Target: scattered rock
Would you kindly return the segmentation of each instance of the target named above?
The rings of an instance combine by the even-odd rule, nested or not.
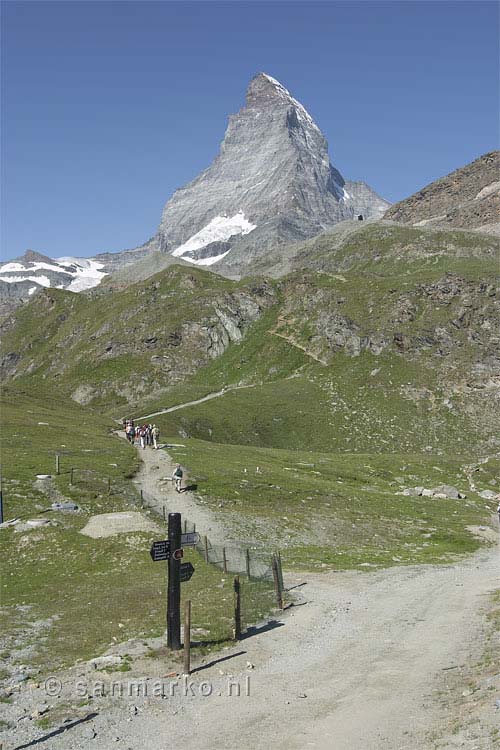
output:
[[[489,500],[493,500],[496,499],[498,493],[495,492],[491,490],[484,490],[478,494],[483,499]]]
[[[434,496],[452,499],[459,499],[461,495],[458,490],[458,489],[452,486],[443,484],[433,489]],[[466,497],[463,494],[462,497]]]
[[[19,673],[12,675],[11,680],[13,683],[18,684],[24,682],[28,679],[28,675],[27,675],[23,673]]]
[[[69,501],[67,502],[54,502],[51,506],[52,510],[65,511],[76,511],[80,510],[79,506],[73,502]]]
[[[89,663],[93,668],[97,670],[120,665],[122,662],[122,657],[117,655],[107,655],[105,656],[97,657],[89,661]]]

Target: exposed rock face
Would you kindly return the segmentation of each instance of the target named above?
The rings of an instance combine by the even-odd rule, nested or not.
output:
[[[217,264],[217,269],[245,270],[252,260],[265,254],[268,249],[279,244],[296,242],[313,236],[343,220],[362,213],[364,217],[381,216],[389,204],[363,183],[346,181],[330,162],[325,138],[309,114],[278,81],[262,73],[252,79],[247,92],[246,105],[237,115],[232,115],[219,154],[210,167],[185,187],[177,191],[165,206],[157,238],[161,249],[185,260],[204,265]]]
[[[500,234],[500,151],[494,151],[481,156],[473,162],[432,183],[408,198],[391,206],[383,218],[414,225],[439,224],[465,228],[474,228]]]

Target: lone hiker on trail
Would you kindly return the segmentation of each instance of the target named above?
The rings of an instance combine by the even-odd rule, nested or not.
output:
[[[158,441],[160,433],[160,430],[154,423],[151,430],[151,434],[153,443],[153,449],[157,450],[158,448]]]
[[[172,478],[175,482],[175,488],[177,492],[181,492],[181,488],[183,475],[183,471],[180,465],[181,464],[177,464],[172,476]]]

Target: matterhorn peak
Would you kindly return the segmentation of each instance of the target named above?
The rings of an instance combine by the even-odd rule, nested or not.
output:
[[[302,120],[303,124],[314,128],[320,131],[318,127],[307,111],[299,101],[294,98],[288,89],[275,78],[266,73],[262,72],[256,75],[250,82],[247,91],[246,99],[247,107],[261,107],[290,108],[295,111],[298,120]]]
[[[342,220],[361,214],[365,217],[382,215],[389,205],[365,184],[347,182],[330,163],[327,140],[306,110],[278,80],[266,73],[260,72],[251,80],[247,90],[245,106],[236,114],[230,116],[227,129],[219,154],[211,165],[189,184],[175,193],[165,206],[156,241],[161,250],[194,264],[223,266],[226,272],[238,275],[277,246],[301,241],[320,233]]]
[[[292,100],[291,94],[278,80],[266,73],[260,71],[250,82],[246,93],[247,104],[250,105],[255,101],[264,100]]]

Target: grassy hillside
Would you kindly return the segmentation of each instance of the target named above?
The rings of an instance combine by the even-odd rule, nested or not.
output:
[[[47,390],[27,393],[10,385],[4,391],[2,403],[2,458],[4,514],[6,520],[20,518],[20,523],[0,530],[2,569],[0,628],[0,650],[3,664],[0,673],[0,684],[23,665],[44,672],[99,655],[112,644],[136,636],[161,636],[165,630],[166,582],[165,564],[151,562],[149,551],[152,541],[165,536],[164,524],[157,519],[158,531],[138,531],[94,539],[79,533],[92,516],[104,513],[140,510],[138,494],[130,479],[138,465],[136,450],[112,434],[107,420],[71,402],[52,398]],[[232,598],[231,579],[205,563],[195,551],[186,551],[186,559],[194,563],[196,573],[190,582],[183,585],[182,595],[193,599],[193,627],[203,627],[206,641],[220,641],[231,637]],[[273,606],[266,587],[265,592],[244,590],[246,622],[256,622]],[[74,501],[81,510],[72,513],[50,510],[53,501]],[[29,527],[25,521],[37,518],[50,520],[49,525]],[[38,473],[53,474],[53,482],[42,482],[35,480]],[[60,476],[54,476],[56,452],[60,454]],[[71,485],[70,467],[75,467],[74,481]],[[108,494],[108,476],[112,492]]]
[[[2,345],[4,373],[25,389],[44,385],[75,401],[118,417],[132,413],[139,417],[229,386],[254,386],[162,420],[163,427],[205,439],[267,446],[362,451],[417,450],[491,452],[499,448],[495,415],[500,355],[500,285],[493,238],[469,232],[426,230],[375,222],[341,235],[323,235],[305,244],[295,259],[309,265],[279,280],[251,279],[235,282],[200,269],[173,266],[147,280],[118,291],[98,290],[86,296],[51,289],[39,294],[7,324]]]
[[[332,451],[282,450],[251,446],[231,445],[188,439],[182,445],[168,449],[187,468],[201,498],[240,541],[265,549],[281,548],[287,567],[312,568],[332,567],[338,569],[357,567],[361,569],[398,564],[449,562],[456,554],[475,551],[481,543],[466,527],[491,523],[494,501],[487,502],[469,489],[464,465],[455,459],[393,454],[339,454]],[[445,483],[457,486],[468,497],[458,500],[401,495],[404,487],[423,486],[430,489]],[[498,457],[480,465],[474,475],[478,490],[492,488],[500,466]]]

